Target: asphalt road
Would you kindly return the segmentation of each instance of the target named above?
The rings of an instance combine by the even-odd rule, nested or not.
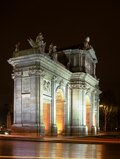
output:
[[[2,135],[4,136],[0,136],[0,158],[4,159],[5,158],[9,159],[13,158],[17,159],[21,158],[21,159],[25,158],[29,159],[33,158],[34,159],[40,158],[41,159],[119,159],[120,153],[119,149],[120,145],[120,139],[116,139],[102,138],[99,139],[95,137],[47,137],[43,138],[41,137],[35,138],[37,137],[19,136],[8,135],[8,136]]]
[[[20,159],[18,158],[25,159],[38,159],[36,158],[45,159],[114,159],[119,159],[120,154],[119,147],[120,145],[118,144],[86,144],[68,143],[61,143],[45,142],[27,141],[20,141],[4,140],[0,140],[0,158],[5,159],[3,158],[12,159],[10,158]]]
[[[120,136],[118,137],[112,137],[113,135],[110,136],[106,135],[108,136],[103,135],[95,136],[85,136],[81,137],[69,136],[65,136],[51,137],[53,136],[48,137],[44,137],[40,136],[38,137],[21,135],[0,135],[0,139],[3,140],[12,140],[16,141],[14,140],[21,141],[29,141],[44,142],[50,142],[65,143],[78,143],[82,144],[80,143],[95,144],[120,144]]]

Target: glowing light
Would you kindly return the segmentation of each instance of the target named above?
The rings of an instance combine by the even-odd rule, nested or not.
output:
[[[64,129],[64,100],[63,93],[61,89],[58,89],[56,93],[56,123],[58,131],[58,134],[62,134]]]

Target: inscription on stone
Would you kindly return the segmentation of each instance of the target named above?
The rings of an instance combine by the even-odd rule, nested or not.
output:
[[[22,93],[29,93],[30,91],[30,78],[29,77],[25,77],[23,78],[22,79]]]

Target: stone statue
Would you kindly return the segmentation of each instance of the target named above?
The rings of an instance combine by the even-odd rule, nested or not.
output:
[[[43,38],[44,40],[42,33],[39,33],[37,37],[36,38],[36,42],[38,45],[39,47],[43,42]]]
[[[15,46],[15,52],[18,52],[19,50],[20,43],[17,43]]]
[[[45,51],[46,42],[43,41],[44,38],[43,37],[42,33],[39,33],[37,37],[36,36],[36,41],[35,41],[31,39],[32,38],[28,39],[29,44],[34,48],[39,48],[40,52],[40,53],[44,53]]]
[[[57,46],[53,46],[53,53],[57,52]]]
[[[53,44],[52,42],[49,46],[49,54],[50,56],[53,52]]]
[[[86,50],[91,49],[91,45],[89,44],[90,40],[90,37],[86,37],[84,43],[83,49]]]
[[[35,41],[30,38],[29,40],[28,38],[29,45],[30,43],[31,47],[36,48],[38,48],[38,46]]]
[[[57,51],[57,46],[55,46],[52,42],[49,46],[49,54],[53,53]]]
[[[57,52],[56,54],[57,50],[57,46],[52,43],[49,45],[49,55],[52,59],[57,60]]]

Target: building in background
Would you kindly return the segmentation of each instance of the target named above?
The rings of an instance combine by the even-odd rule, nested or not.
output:
[[[27,50],[19,51],[19,44],[16,45],[15,51],[12,58],[7,61],[13,66],[13,72],[12,77],[14,80],[14,121],[12,127],[12,132],[19,133],[29,133],[39,135],[82,135],[80,134],[86,135],[90,133],[96,134],[99,129],[99,95],[101,92],[99,89],[99,82],[96,77],[96,67],[97,59],[95,53],[93,49],[89,44],[89,37],[86,38],[83,44],[60,50],[54,44],[50,44],[48,51],[46,51],[46,44],[43,40],[43,36],[41,32],[37,37],[35,41],[31,39],[28,40],[32,48]]]

